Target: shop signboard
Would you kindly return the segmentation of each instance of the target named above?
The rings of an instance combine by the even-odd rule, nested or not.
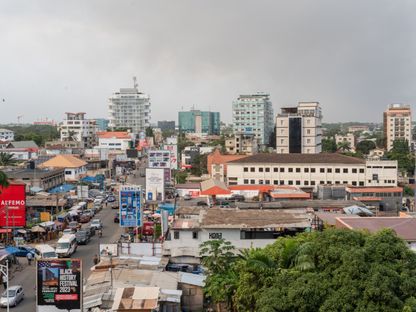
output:
[[[37,312],[68,311],[81,311],[82,305],[82,264],[80,259],[41,259],[37,261]]]
[[[119,193],[119,198],[120,224],[119,222],[120,227],[137,227],[141,226],[142,222],[142,213],[141,196],[142,198],[141,190],[141,186],[135,185],[121,185]]]
[[[7,188],[0,187],[0,227],[25,227],[26,223],[26,205],[25,184],[10,184]]]
[[[146,168],[146,200],[151,201],[164,201],[164,193],[165,177],[166,169],[160,168]]]

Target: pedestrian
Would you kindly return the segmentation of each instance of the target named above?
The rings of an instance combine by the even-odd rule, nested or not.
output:
[[[32,258],[33,260],[33,256],[31,252],[27,253],[27,257],[26,255],[28,262],[29,267],[31,264]]]
[[[2,274],[2,281],[5,291],[7,288],[7,278],[5,274]]]
[[[98,263],[98,257],[96,253],[93,259],[94,266],[95,265],[99,264]]]

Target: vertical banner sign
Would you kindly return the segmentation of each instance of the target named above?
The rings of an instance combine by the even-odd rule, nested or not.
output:
[[[119,196],[120,227],[140,227],[142,223],[142,218],[141,191],[141,187],[136,185],[122,185],[120,189]]]
[[[82,303],[82,268],[80,259],[42,259],[37,261],[37,311],[40,312],[69,311],[81,311]]]
[[[25,184],[11,184],[6,188],[0,186],[0,227],[26,227],[26,205]]]
[[[164,199],[164,187],[165,183],[164,178],[166,169],[158,168],[146,168],[146,200],[151,201],[163,201]]]

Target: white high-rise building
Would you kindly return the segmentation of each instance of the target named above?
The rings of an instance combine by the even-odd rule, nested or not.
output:
[[[139,92],[136,83],[133,88],[121,88],[119,92],[115,92],[109,100],[109,127],[113,129],[120,128],[129,128],[134,133],[138,133],[145,130],[145,128],[150,126],[151,112],[150,106],[151,104],[149,95]]]
[[[270,95],[265,93],[255,93],[257,94],[240,95],[233,103],[233,125],[234,133],[249,134],[247,135],[253,134],[258,143],[264,146],[269,144],[270,136],[272,134],[274,126],[274,114],[272,104],[270,100]]]
[[[97,128],[95,120],[91,119],[85,119],[85,112],[72,113],[66,112],[66,118],[58,126],[60,133],[60,137],[61,141],[73,141],[80,142],[80,147],[85,148],[92,148],[96,143],[96,136]]]
[[[276,152],[281,154],[290,153],[316,154],[322,152],[322,145],[321,141],[322,137],[322,114],[319,102],[299,102],[297,107],[289,107],[281,108],[281,113],[276,116]]]
[[[406,140],[410,145],[412,138],[412,126],[411,109],[410,105],[398,104],[391,104],[388,108],[383,114],[384,134],[385,146],[388,151],[393,148],[393,144],[395,140]]]

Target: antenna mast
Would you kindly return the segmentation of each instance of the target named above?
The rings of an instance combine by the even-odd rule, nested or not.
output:
[[[133,76],[133,78],[134,88],[137,89],[138,87],[137,80],[136,76]]]

